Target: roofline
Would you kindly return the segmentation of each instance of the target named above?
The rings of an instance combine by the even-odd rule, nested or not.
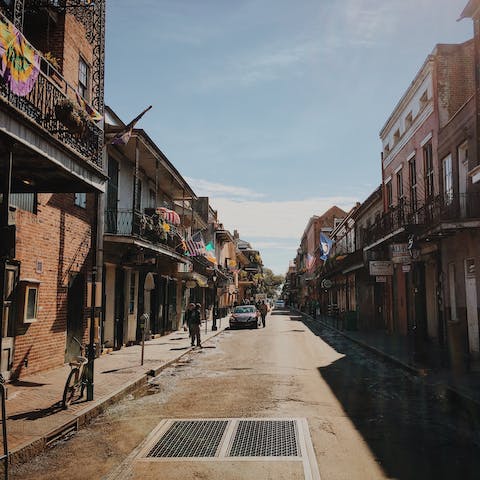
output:
[[[185,189],[191,196],[192,199],[196,199],[198,198],[192,188],[185,179],[151,138],[143,129],[133,129],[134,135],[138,136],[143,137],[146,141],[161,158],[164,161],[170,172]]]

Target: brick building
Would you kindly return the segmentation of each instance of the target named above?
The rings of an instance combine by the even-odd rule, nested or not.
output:
[[[472,97],[474,93],[474,45],[472,40],[459,45],[437,45],[388,119],[380,133],[383,149],[382,157],[383,215],[367,233],[365,250],[370,257],[391,263],[393,275],[386,275],[384,316],[387,330],[405,335],[411,335],[420,356],[426,342],[432,342],[446,348],[448,332],[444,314],[446,277],[452,253],[451,246],[443,243],[443,239],[455,233],[456,226],[450,222],[458,217],[460,212],[453,208],[466,198],[457,190],[466,187],[459,178],[447,153],[450,136],[459,155],[468,156],[468,145],[464,143],[472,126],[462,121],[463,139],[459,139],[457,121],[470,117]],[[457,132],[457,138],[451,137],[453,129]],[[463,165],[464,157],[458,165]]]
[[[92,267],[96,258],[96,197],[104,188],[105,179],[102,153],[103,135],[101,115],[103,111],[104,28],[105,1],[74,5],[61,1],[42,6],[35,2],[1,2],[0,6],[1,20],[9,29],[18,29],[21,39],[28,47],[32,69],[31,80],[20,88],[5,76],[0,82],[0,166],[2,170],[1,254],[0,299],[2,310],[1,372],[6,377],[17,377],[58,366],[80,352],[74,337],[87,344],[90,313],[88,288],[91,283]],[[98,340],[98,327],[94,334]]]

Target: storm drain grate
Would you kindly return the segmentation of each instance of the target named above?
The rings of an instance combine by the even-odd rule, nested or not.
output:
[[[294,457],[299,455],[299,449],[296,426],[296,422],[292,420],[240,420],[228,455],[234,457]]]
[[[228,424],[228,420],[206,420],[202,421],[175,421],[168,430],[148,453],[146,457],[214,457],[221,442],[223,435]]]

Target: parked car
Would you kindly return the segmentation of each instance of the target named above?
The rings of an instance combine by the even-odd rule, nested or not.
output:
[[[232,328],[240,326],[244,327],[249,326],[254,328],[258,328],[258,312],[257,308],[253,305],[242,305],[234,308],[229,320],[230,329]]]
[[[276,308],[285,308],[285,301],[283,300],[276,300],[274,306]]]

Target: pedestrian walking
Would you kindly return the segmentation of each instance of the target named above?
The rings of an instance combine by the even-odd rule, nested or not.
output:
[[[258,309],[260,313],[262,321],[263,328],[265,328],[266,324],[266,316],[268,312],[268,308],[265,302],[266,301],[261,301],[260,306],[259,304]]]
[[[201,348],[200,332],[201,316],[201,304],[197,303],[190,316],[190,327],[191,345],[194,346],[196,341],[196,346]]]
[[[192,338],[192,328],[191,321],[192,315],[195,309],[195,303],[189,303],[189,304],[185,313],[184,321],[185,329],[186,330],[188,326],[188,329],[189,333],[189,337]]]

